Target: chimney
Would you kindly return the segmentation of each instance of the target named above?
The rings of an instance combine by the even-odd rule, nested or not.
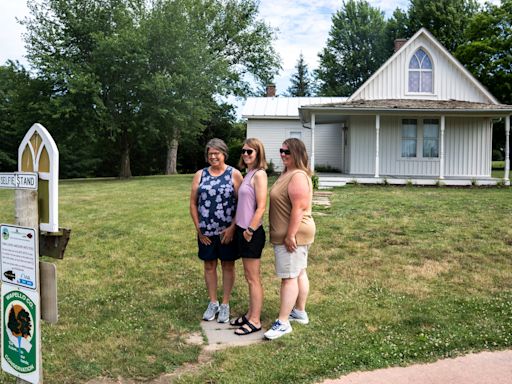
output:
[[[398,38],[394,40],[394,52],[397,52],[407,41],[407,39],[399,38]]]
[[[271,83],[266,86],[266,97],[275,97],[276,95],[276,85]]]

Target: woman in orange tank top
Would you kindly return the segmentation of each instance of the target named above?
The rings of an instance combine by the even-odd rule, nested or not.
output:
[[[275,339],[293,331],[289,321],[295,321],[302,324],[307,324],[309,320],[305,307],[309,289],[309,280],[306,272],[308,251],[314,240],[316,228],[311,214],[313,189],[306,148],[302,140],[291,138],[284,141],[280,150],[281,158],[285,169],[270,190],[270,203],[269,214],[270,240],[274,248],[276,273],[281,279],[280,302],[280,309],[279,316],[264,336],[268,339]]]

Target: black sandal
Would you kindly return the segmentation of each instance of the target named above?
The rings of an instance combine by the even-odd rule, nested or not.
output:
[[[237,327],[243,326],[243,325],[248,323],[248,321],[245,315],[243,315],[231,321],[230,324],[232,326],[239,326]]]
[[[240,326],[234,333],[239,336],[242,336],[250,334],[256,332],[260,331],[262,329],[261,326],[258,328],[251,323],[252,322],[247,321],[244,325]],[[239,333],[236,331],[240,331],[244,333]],[[245,327],[246,325],[250,328],[249,329]]]

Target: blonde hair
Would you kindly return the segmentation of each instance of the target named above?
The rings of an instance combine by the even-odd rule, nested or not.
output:
[[[255,138],[247,138],[243,144],[248,146],[252,149],[256,151],[256,160],[255,164],[254,169],[262,169],[266,170],[268,166],[266,161],[265,152],[263,144],[259,139]],[[246,165],[243,160],[243,156],[240,156],[239,165],[238,163],[240,169],[246,168]]]
[[[290,151],[290,154],[293,160],[294,164],[296,168],[304,171],[311,176],[312,172],[308,165],[308,156],[306,148],[304,143],[300,139],[294,138],[289,138],[282,143],[287,146]]]

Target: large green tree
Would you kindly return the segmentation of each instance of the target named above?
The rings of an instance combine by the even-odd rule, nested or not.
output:
[[[314,86],[308,68],[307,63],[305,63],[303,54],[301,53],[295,67],[296,71],[291,77],[291,85],[287,90],[287,94],[293,97],[297,97],[312,96],[314,92]]]
[[[389,55],[389,50],[386,43],[385,22],[383,11],[373,7],[366,0],[349,0],[344,2],[341,8],[332,18],[332,25],[326,46],[319,55],[320,59],[319,67],[316,72],[317,78],[321,81],[318,94],[328,96],[347,96],[354,92],[368,77],[376,71]]]
[[[181,0],[167,1],[161,0],[156,2],[147,26],[150,50],[150,65],[152,78],[147,84],[147,89],[151,102],[146,109],[152,111],[150,118],[167,144],[166,174],[177,172],[178,145],[199,137],[204,127],[202,121],[206,121],[211,113],[216,110],[218,101],[225,95],[245,95],[250,93],[250,79],[254,79],[258,82],[273,77],[279,68],[278,57],[271,44],[273,36],[272,30],[264,23],[257,18],[259,4],[253,0]]]
[[[29,60],[38,75],[54,84],[54,95],[59,101],[59,114],[72,114],[79,119],[75,124],[83,124],[90,127],[98,135],[106,136],[118,145],[118,152],[121,156],[119,168],[121,177],[131,177],[130,158],[130,150],[142,128],[140,115],[141,105],[140,87],[147,70],[148,61],[143,37],[140,33],[140,23],[145,13],[145,0],[70,0],[66,1],[54,0],[44,0],[28,4],[32,16],[25,21],[28,31],[26,39]]]
[[[464,34],[465,29],[470,19],[478,10],[478,4],[476,0],[410,0],[410,5],[408,11],[408,25],[409,37],[422,27],[424,27],[430,31],[450,52],[454,52],[457,47],[465,41]]]

